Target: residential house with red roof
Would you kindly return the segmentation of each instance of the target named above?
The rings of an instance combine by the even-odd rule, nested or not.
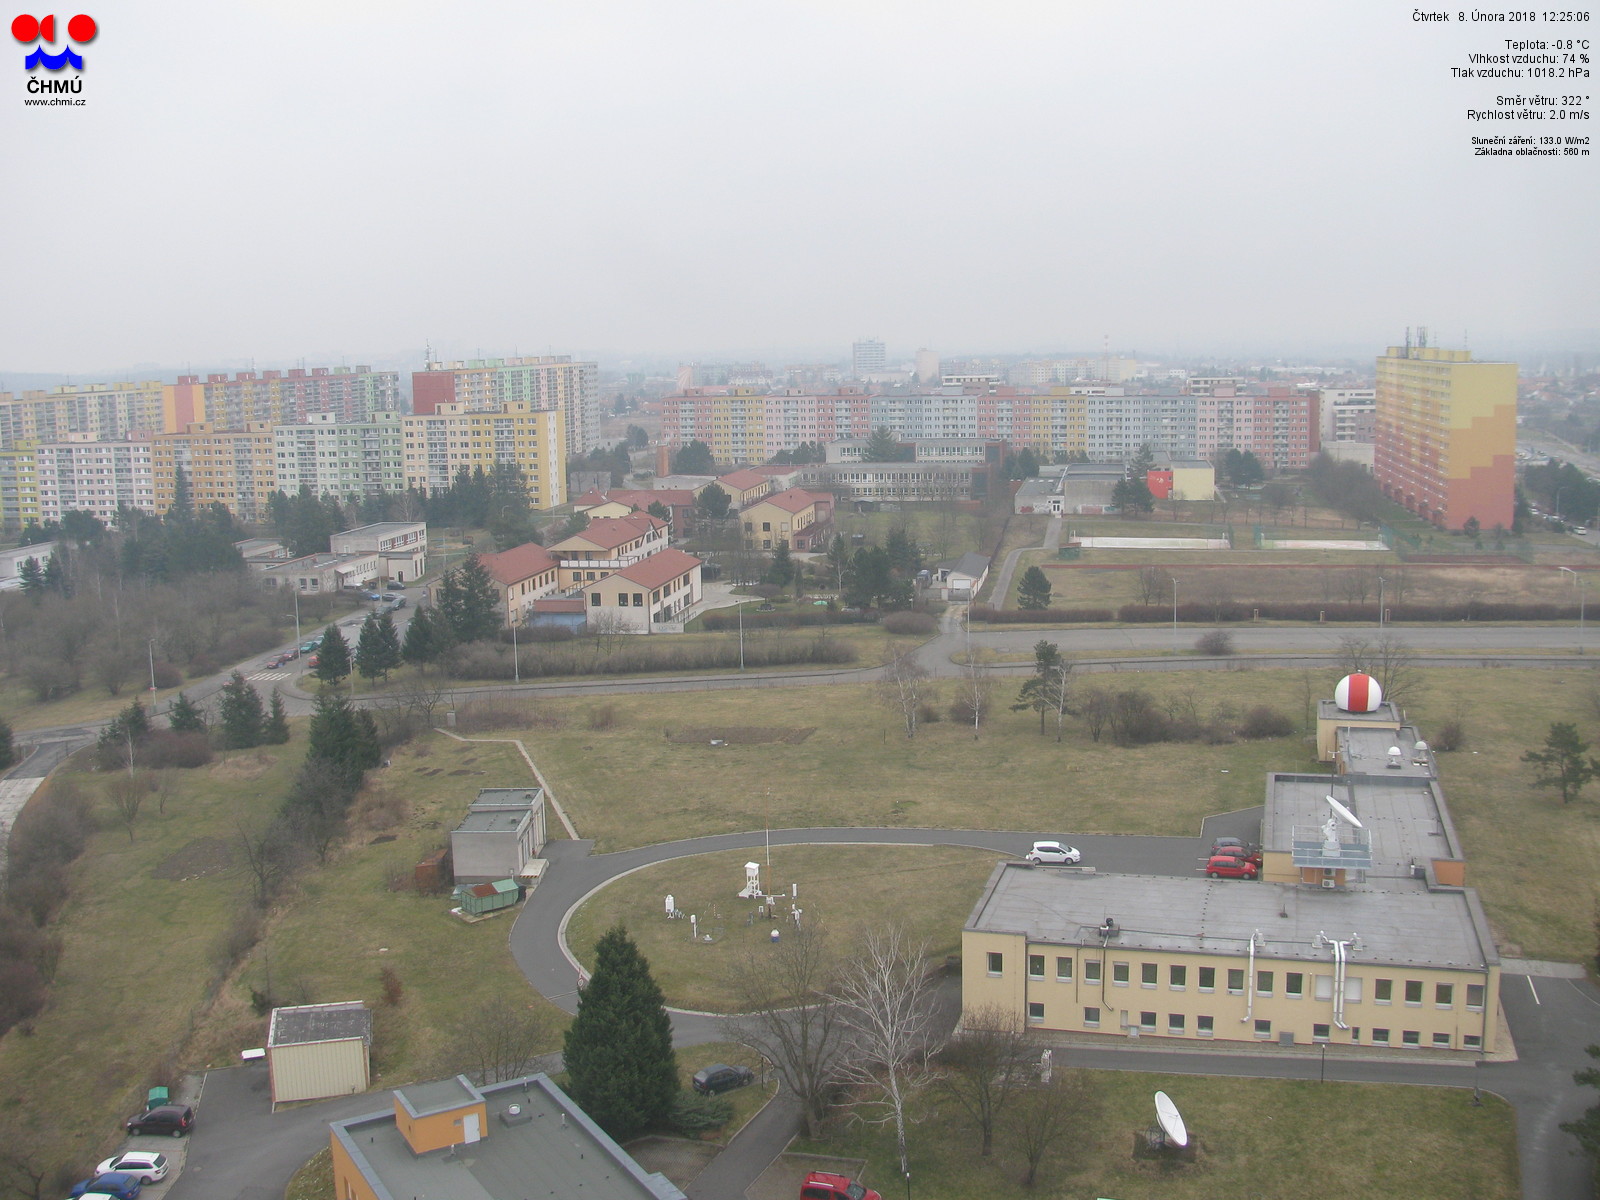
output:
[[[588,491],[573,502],[575,511],[587,513],[591,518],[625,516],[635,512],[648,512],[652,505],[658,504],[667,510],[672,535],[682,537],[693,528],[696,491],[687,488],[655,489],[611,489],[603,491]]]
[[[742,509],[772,492],[773,485],[770,477],[750,469],[739,469],[716,478],[717,485],[730,496],[731,508],[738,510]]]
[[[627,516],[593,518],[582,532],[556,543],[547,549],[557,561],[559,590],[569,592],[596,581],[666,549],[669,529],[667,522],[637,511]]]
[[[609,624],[610,631],[649,633],[653,624],[672,621],[702,598],[701,559],[674,548],[665,548],[582,587],[590,630]]]
[[[479,559],[495,586],[499,596],[499,607],[508,624],[523,624],[535,600],[551,595],[558,590],[558,560],[542,545],[530,542],[498,553],[482,554]]]
[[[798,488],[791,488],[763,498],[750,505],[739,514],[744,542],[748,548],[769,551],[776,549],[780,541],[787,541],[791,550],[808,551],[821,548],[831,529],[834,500],[832,494],[811,492]]]

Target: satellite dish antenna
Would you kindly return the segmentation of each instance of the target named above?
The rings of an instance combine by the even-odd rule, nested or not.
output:
[[[1154,1099],[1158,1121],[1169,1143],[1180,1148],[1187,1146],[1188,1140],[1187,1129],[1177,1107],[1164,1091],[1157,1091],[1154,1095]]]
[[[1326,801],[1337,815],[1355,828],[1364,828],[1362,823],[1353,812],[1330,794],[1324,797]]]

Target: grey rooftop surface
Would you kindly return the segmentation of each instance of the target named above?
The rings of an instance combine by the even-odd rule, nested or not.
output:
[[[502,807],[481,811],[475,807],[471,809],[453,832],[466,834],[515,832],[528,817],[529,806],[524,805],[516,808]]]
[[[398,521],[396,522],[382,522],[359,526],[342,532],[336,536],[347,537],[358,535],[370,537],[383,537],[398,534],[416,529],[420,526],[426,526],[424,521]]]
[[[323,1042],[361,1037],[370,1043],[372,1030],[372,1014],[362,1001],[353,1001],[313,1005],[274,1008],[271,1016],[268,1046],[282,1046]]]
[[[512,809],[525,811],[542,802],[542,788],[481,788],[468,809],[474,812]]]
[[[1377,710],[1370,712],[1352,712],[1339,708],[1335,700],[1326,698],[1318,701],[1318,721],[1337,720],[1340,724],[1354,727],[1380,725],[1397,726],[1402,722],[1399,710],[1388,700],[1381,701]]]
[[[473,1104],[480,1095],[487,1104],[488,1120],[480,1141],[417,1155],[396,1126],[392,1110],[333,1124],[333,1132],[355,1161],[392,1196],[436,1200],[535,1200],[552,1197],[570,1200],[685,1200],[682,1192],[663,1176],[645,1172],[543,1074],[478,1090],[461,1080],[438,1081],[405,1089],[402,1097],[441,1102],[428,1111]],[[456,1102],[446,1102],[453,1089]]]
[[[1247,950],[1253,933],[1260,932],[1257,957],[1331,962],[1331,951],[1312,945],[1319,931],[1340,939],[1359,935],[1360,948],[1352,952],[1352,962],[1463,969],[1482,968],[1499,961],[1480,906],[1471,890],[1430,891],[1421,880],[1387,880],[1384,887],[1327,890],[1257,882],[1086,873],[1001,862],[966,924],[967,931],[1022,933],[1032,942],[1100,948],[1100,926],[1110,917],[1120,930],[1107,946],[1110,953],[1141,950],[1235,956]]]
[[[1384,777],[1398,777],[1427,780],[1437,777],[1435,760],[1431,750],[1416,751],[1415,746],[1421,739],[1419,732],[1408,724],[1397,729],[1382,729],[1354,726],[1342,727],[1336,732],[1338,757],[1346,775],[1368,775]],[[1402,752],[1397,760],[1392,760],[1388,752],[1396,747]],[[1391,761],[1397,761],[1399,766],[1391,766]]]
[[[1368,844],[1373,858],[1364,882],[1384,884],[1413,875],[1413,865],[1424,865],[1435,859],[1460,859],[1459,844],[1435,780],[1405,776],[1396,771],[1393,777],[1381,775],[1352,777],[1290,774],[1270,774],[1262,837],[1267,851],[1288,851],[1292,843],[1321,839],[1320,829],[1334,812],[1325,799],[1330,794],[1359,818],[1364,828],[1353,830],[1342,819],[1336,819],[1336,830],[1341,842]]]

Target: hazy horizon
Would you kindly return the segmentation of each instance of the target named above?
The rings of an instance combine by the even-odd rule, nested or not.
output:
[[[861,8],[827,0],[753,7],[717,0],[669,9],[635,0],[531,8],[492,1],[464,13],[369,0],[210,6],[195,0],[158,0],[137,10],[95,10],[100,35],[85,48],[84,108],[23,107],[19,61],[0,71],[0,131],[13,163],[32,165],[0,199],[13,282],[1,302],[0,375],[108,376],[146,365],[420,362],[425,343],[447,358],[553,353],[615,361],[843,361],[856,337],[883,339],[893,363],[928,345],[943,355],[1131,351],[1144,358],[1371,355],[1425,324],[1439,345],[1536,346],[1557,331],[1585,339],[1549,353],[1600,349],[1600,186],[1589,160],[1472,159],[1469,136],[1507,132],[1467,123],[1465,106],[1492,102],[1494,87],[1449,78],[1469,51],[1495,50],[1503,28],[1418,25],[1396,5],[1362,0],[1332,11],[1236,0],[1218,6],[1012,3],[986,7],[884,0]]]

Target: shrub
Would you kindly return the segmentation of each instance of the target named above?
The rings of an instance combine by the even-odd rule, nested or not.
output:
[[[1438,752],[1452,752],[1460,749],[1466,741],[1463,722],[1458,718],[1451,718],[1440,725],[1429,744],[1432,749]]]
[[[605,731],[615,728],[619,721],[619,716],[616,706],[610,703],[604,703],[589,710],[586,715],[585,722],[585,728],[594,731]]]
[[[1195,643],[1196,650],[1203,654],[1214,656],[1231,656],[1235,651],[1232,634],[1227,631],[1218,629],[1209,631],[1201,636]]]
[[[1246,713],[1240,724],[1239,732],[1242,737],[1253,740],[1288,736],[1294,732],[1295,726],[1293,719],[1285,714],[1279,713],[1265,706],[1258,706]]]
[[[679,1132],[689,1135],[697,1135],[725,1126],[733,1116],[733,1105],[728,1099],[718,1096],[703,1095],[692,1090],[684,1089],[675,1097],[668,1118],[669,1125]]]
[[[892,612],[882,619],[882,626],[887,633],[897,636],[930,636],[937,632],[939,622],[927,612]]]
[[[924,724],[936,723],[941,720],[942,715],[938,708],[931,702],[923,702],[918,705],[917,714],[919,723]]]
[[[391,828],[405,821],[410,808],[404,797],[385,787],[370,787],[363,790],[353,803],[350,818],[352,824],[375,832]]]
[[[209,653],[202,653],[195,656],[187,666],[187,676],[191,679],[197,679],[216,674],[222,670],[224,665],[221,660]]]
[[[398,975],[392,967],[384,966],[380,972],[380,983],[383,1002],[392,1007],[401,1003],[404,993],[404,987]]]
[[[559,724],[555,719],[541,715],[535,701],[510,697],[495,697],[473,700],[463,703],[456,711],[456,730],[464,732],[475,732],[487,730],[528,729],[539,727],[554,728]]]
[[[155,769],[176,768],[188,769],[203,766],[211,762],[213,755],[207,735],[202,732],[179,732],[157,729],[148,734],[140,745],[135,760],[141,765]]]
[[[154,674],[156,685],[159,689],[167,689],[180,686],[183,681],[183,674],[176,666],[169,662],[163,661],[157,661],[154,666]]]

